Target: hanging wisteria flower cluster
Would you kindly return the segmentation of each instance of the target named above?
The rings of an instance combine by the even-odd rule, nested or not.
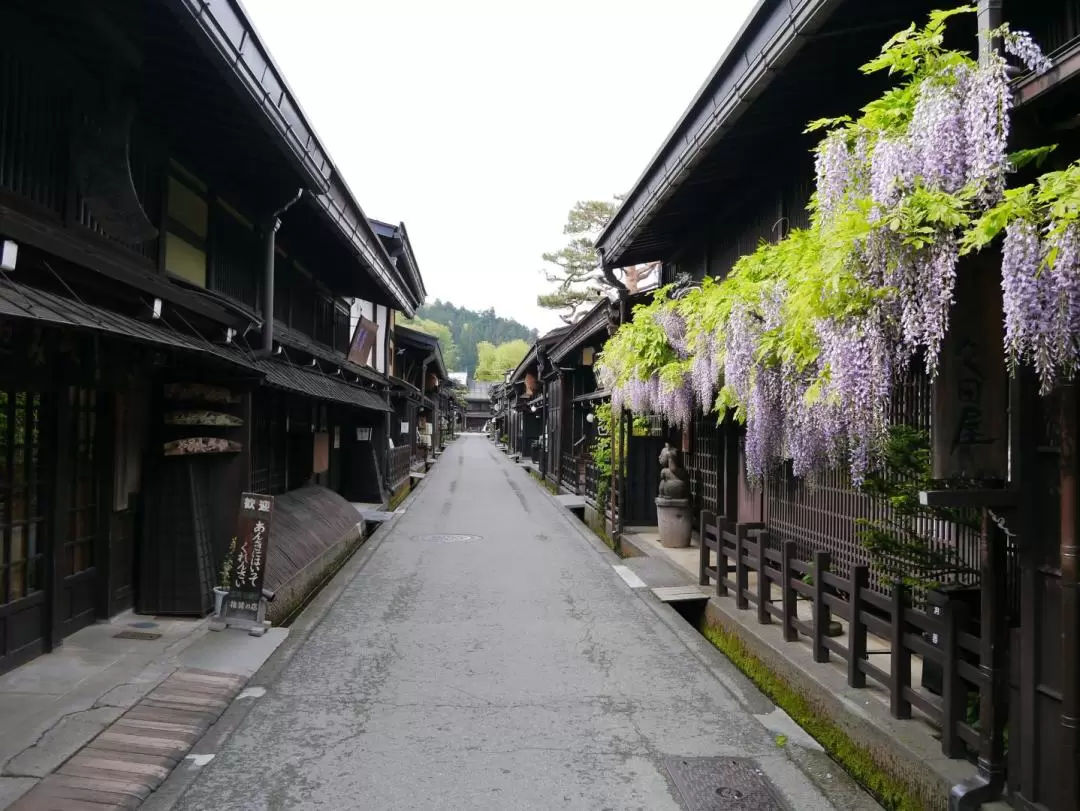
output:
[[[615,407],[664,415],[674,426],[689,423],[696,405],[704,411],[732,409],[746,425],[747,474],[759,481],[773,465],[787,458],[797,476],[845,461],[858,485],[878,456],[888,429],[894,383],[913,357],[921,356],[933,377],[953,302],[957,265],[963,252],[984,246],[1008,225],[1003,273],[1007,351],[1012,362],[1034,362],[1045,387],[1080,367],[1080,191],[1076,192],[1075,219],[1066,222],[1046,200],[1062,198],[1063,188],[1080,189],[1080,170],[1053,188],[1032,187],[1023,200],[1005,186],[1016,157],[1006,153],[1012,100],[1007,59],[991,53],[979,63],[966,54],[943,49],[944,29],[949,17],[974,8],[932,13],[928,25],[893,38],[863,70],[901,75],[901,87],[864,108],[861,117],[815,122],[810,128],[828,130],[816,150],[812,224],[741,258],[723,282],[706,281],[699,292],[673,300],[663,290],[607,343],[598,368]],[[1031,71],[1044,72],[1051,65],[1029,35],[1003,28],[993,33]]]

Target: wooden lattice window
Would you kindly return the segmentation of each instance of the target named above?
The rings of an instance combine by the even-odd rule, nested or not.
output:
[[[41,396],[35,393],[0,391],[0,605],[12,603],[43,589],[44,534],[45,530],[44,503],[45,480],[41,454]]]
[[[718,428],[715,414],[711,413],[707,415],[698,415],[694,429],[692,453],[688,464],[694,501],[698,509],[707,509],[717,514],[721,513],[719,497],[719,455],[721,451]]]
[[[98,477],[95,470],[95,443],[97,428],[97,393],[92,389],[73,387],[68,390],[71,420],[71,466],[68,471],[71,499],[69,510],[67,538],[63,542],[63,558],[66,575],[74,575],[92,568],[95,564],[95,545],[98,529],[99,492]]]

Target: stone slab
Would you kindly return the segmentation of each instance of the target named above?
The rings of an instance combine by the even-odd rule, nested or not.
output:
[[[122,807],[114,805],[108,805],[71,799],[61,799],[44,793],[40,794],[35,793],[25,796],[14,806],[8,811],[109,811]]]
[[[117,780],[100,777],[89,778],[57,773],[49,777],[45,782],[83,788],[110,793],[129,795],[143,801],[150,793],[150,788],[141,782],[129,780]]]
[[[233,678],[231,683],[239,689],[249,680],[288,636],[288,628],[269,628],[262,637],[253,637],[238,629],[227,629],[216,633],[206,634],[182,653],[180,659],[183,669],[176,674],[180,681],[196,680],[201,676],[223,684],[223,679]]]
[[[697,586],[674,586],[672,587],[661,587],[652,589],[653,594],[662,602],[669,603],[687,601],[707,601],[710,595]]]
[[[122,710],[114,707],[103,707],[88,710],[64,717],[32,746],[8,761],[5,767],[6,773],[38,777],[43,777],[54,771],[64,762],[92,740],[121,715]]]
[[[128,775],[136,778],[141,782],[151,782],[145,778],[163,780],[167,776],[171,766],[155,763],[142,763],[131,760],[129,755],[119,755],[109,752],[94,752],[86,751],[72,758],[61,770],[68,773],[74,768],[92,770],[98,770]]]
[[[46,780],[36,793],[49,797],[53,797],[61,801],[74,801],[94,803],[104,807],[131,809],[137,809],[141,802],[140,798],[129,794],[109,792],[86,788],[72,787],[56,781]],[[60,807],[66,807],[67,803],[62,802]]]
[[[7,808],[17,800],[36,786],[39,781],[35,778],[19,777],[0,777],[0,808]]]

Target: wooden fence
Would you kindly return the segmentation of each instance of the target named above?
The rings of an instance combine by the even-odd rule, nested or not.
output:
[[[408,446],[394,447],[388,451],[389,467],[389,479],[391,490],[395,491],[409,478],[412,458],[412,449]]]
[[[901,583],[893,584],[889,595],[870,588],[869,566],[852,565],[844,577],[833,572],[830,552],[814,551],[808,560],[798,558],[799,545],[794,541],[775,542],[762,524],[734,524],[706,510],[701,513],[700,584],[714,584],[717,596],[733,595],[737,610],[755,610],[758,624],[779,623],[785,642],[797,642],[802,636],[809,640],[815,662],[827,663],[834,655],[846,664],[848,685],[857,688],[866,687],[868,678],[884,687],[889,693],[891,714],[898,719],[911,718],[914,707],[940,729],[943,754],[950,758],[963,758],[985,745],[979,730],[989,726],[975,723],[967,711],[973,697],[989,691],[989,677],[979,668],[980,637],[970,632],[966,607],[958,601],[949,601],[939,617],[913,607],[911,591]],[[913,660],[941,668],[941,696],[917,689],[912,680]],[[847,623],[838,637],[835,633],[834,619]],[[809,618],[799,611],[800,603],[809,604]]]
[[[571,451],[564,451],[561,455],[560,459],[559,476],[559,484],[566,488],[576,495],[579,491],[580,486],[579,473],[579,464],[577,456]]]

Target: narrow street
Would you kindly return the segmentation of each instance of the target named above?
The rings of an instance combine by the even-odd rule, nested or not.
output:
[[[864,795],[829,802],[798,765],[794,740],[785,746],[758,718],[779,714],[718,654],[711,668],[662,620],[647,591],[635,592],[614,570],[610,559],[541,488],[482,436],[466,436],[451,444],[401,517],[309,635],[174,807],[188,811],[236,809],[677,809],[683,806],[663,762],[668,756],[752,758],[789,808],[874,808]],[[768,801],[754,808],[782,807]]]

